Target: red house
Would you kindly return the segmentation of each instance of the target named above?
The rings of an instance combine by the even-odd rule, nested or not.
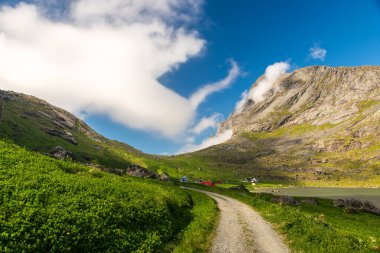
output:
[[[211,187],[215,187],[215,183],[211,181],[203,181],[205,182],[201,182],[201,184],[206,185]]]

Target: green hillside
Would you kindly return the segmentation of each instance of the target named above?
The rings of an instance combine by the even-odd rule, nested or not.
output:
[[[180,240],[180,236],[189,224],[206,223],[206,228],[200,230],[201,235],[205,236],[205,231],[213,227],[214,219],[205,220],[196,213],[205,208],[212,218],[217,214],[214,202],[205,201],[206,196],[196,196],[195,200],[182,190],[169,184],[135,178],[117,176],[101,172],[96,169],[68,161],[61,161],[28,151],[13,144],[0,140],[0,252],[151,252],[165,248],[168,243]],[[205,239],[202,244],[196,245],[206,247],[209,240]],[[186,240],[191,240],[191,236],[186,234]],[[192,211],[195,203],[196,208]]]
[[[137,156],[142,156],[143,153],[123,143],[110,140],[100,135],[90,128],[86,123],[67,112],[44,101],[31,96],[10,92],[0,91],[1,106],[0,129],[0,138],[5,139],[9,139],[17,144],[42,153],[50,153],[56,146],[60,146],[73,153],[74,159],[83,163],[98,163],[110,167],[122,168],[132,164],[139,163]]]

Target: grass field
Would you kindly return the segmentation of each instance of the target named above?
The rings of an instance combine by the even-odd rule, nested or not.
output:
[[[168,183],[114,175],[101,172],[95,169],[69,161],[60,161],[32,152],[8,142],[0,141],[0,252],[152,252],[163,251],[168,248],[186,248],[191,252],[200,252],[208,247],[210,238],[207,236],[212,229],[217,215],[217,210],[214,202],[204,195],[191,194]]]

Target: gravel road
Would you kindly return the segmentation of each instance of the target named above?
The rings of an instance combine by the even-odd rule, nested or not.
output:
[[[290,252],[286,246],[281,240],[279,236],[273,229],[270,224],[263,219],[259,214],[246,204],[229,197],[222,195],[205,191],[195,190],[206,194],[215,199],[221,212],[221,214],[211,251],[213,253],[245,253],[256,252],[260,253],[264,252],[273,253],[281,253]]]

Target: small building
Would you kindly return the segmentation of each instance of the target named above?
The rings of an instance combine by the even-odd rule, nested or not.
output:
[[[184,183],[188,182],[188,180],[186,176],[182,176],[180,181],[183,183]]]
[[[254,178],[252,178],[250,182],[253,184],[251,185],[255,185],[260,181],[258,179]]]
[[[203,185],[210,186],[211,187],[215,187],[215,183],[211,181],[205,181],[200,183]]]

